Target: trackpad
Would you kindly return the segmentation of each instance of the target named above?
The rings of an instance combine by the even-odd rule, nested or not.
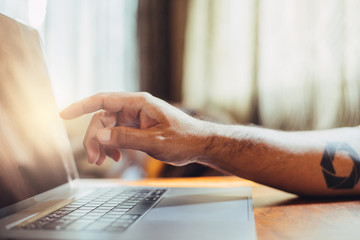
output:
[[[188,195],[184,194],[180,195],[171,195],[164,198],[149,212],[144,216],[136,227],[137,231],[145,232],[153,234],[160,234],[162,239],[184,239],[188,238],[195,239],[218,239],[222,236],[229,239],[224,236],[237,236],[237,239],[242,239],[240,236],[246,237],[247,233],[252,227],[253,223],[253,219],[250,214],[251,206],[251,200],[246,196],[240,196],[231,192],[213,193],[193,193]],[[149,240],[151,238],[148,234]]]
[[[194,221],[202,221],[206,218],[207,225],[210,220],[216,222],[220,221],[224,222],[224,217],[234,216],[239,221],[248,221],[248,197],[230,196],[225,196],[228,194],[221,195],[219,194],[205,193],[196,195],[192,194],[188,196],[182,196],[166,197],[155,207],[151,213],[151,215],[155,220],[159,215],[159,218],[164,218],[165,213],[167,220],[173,219],[177,221],[187,221],[185,222]]]

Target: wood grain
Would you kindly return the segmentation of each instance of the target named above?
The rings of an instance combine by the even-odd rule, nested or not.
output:
[[[255,187],[253,191],[255,220],[256,224],[258,239],[327,239],[359,239],[360,235],[360,202],[355,198],[332,198],[310,199],[300,198],[294,195],[259,185]]]

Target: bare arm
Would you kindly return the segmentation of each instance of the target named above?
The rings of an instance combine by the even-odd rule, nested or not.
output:
[[[298,132],[285,132],[247,126],[223,125],[202,121],[191,117],[161,100],[144,93],[110,93],[96,95],[80,101],[73,104],[62,112],[61,116],[67,120],[88,113],[102,109],[106,110],[95,114],[90,124],[84,140],[84,145],[88,155],[89,162],[101,165],[107,155],[118,161],[121,157],[119,149],[134,149],[143,151],[157,159],[175,165],[182,165],[194,162],[204,164],[228,173],[280,189],[302,195],[354,195],[360,193],[359,179],[360,173],[360,128],[346,128],[322,131]]]
[[[302,195],[337,195],[360,194],[359,180],[360,168],[359,148],[360,134],[360,128],[343,128],[320,131],[298,132],[285,132],[246,126],[223,126],[217,125],[212,143],[202,163],[241,177],[286,191]]]

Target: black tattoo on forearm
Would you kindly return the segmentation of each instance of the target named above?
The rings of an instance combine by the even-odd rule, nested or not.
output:
[[[346,143],[328,143],[325,148],[325,150],[321,162],[322,171],[328,188],[337,189],[353,189],[359,181],[360,175],[360,157],[350,145]],[[351,172],[348,177],[338,176],[337,175],[333,165],[333,163],[336,152],[340,152],[338,151],[343,151],[347,153],[353,162],[353,167]]]

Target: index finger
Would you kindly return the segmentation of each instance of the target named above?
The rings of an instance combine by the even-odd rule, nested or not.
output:
[[[102,109],[107,111],[116,112],[121,111],[124,106],[132,107],[136,110],[140,110],[144,104],[144,100],[146,97],[144,93],[130,93],[122,92],[120,93],[102,93],[91,96],[73,103],[62,111],[61,111],[60,115],[62,118],[67,120],[75,118],[85,114],[95,112]]]

